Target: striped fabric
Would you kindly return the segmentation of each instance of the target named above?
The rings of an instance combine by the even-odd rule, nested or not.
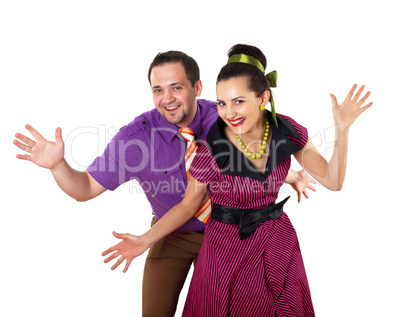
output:
[[[206,224],[204,241],[197,261],[183,313],[184,317],[224,317],[228,316],[279,317],[311,317],[315,316],[305,269],[296,233],[285,211],[280,218],[260,224],[252,236],[241,241],[238,232],[238,226],[217,221],[210,218]],[[190,174],[199,181],[209,183],[208,193],[212,203],[243,209],[260,209],[275,201],[290,167],[290,156],[280,162],[263,180],[247,177],[225,174],[219,168],[207,145],[203,143],[199,148],[190,170]],[[288,138],[303,147],[308,141],[307,130],[286,116],[286,119],[300,134],[300,139]]]
[[[187,128],[179,128],[179,132],[184,138],[187,142],[187,149],[185,155],[185,164],[186,168],[187,178],[189,177],[189,170],[192,162],[196,154],[197,145],[194,140],[195,134],[191,129]],[[197,212],[194,217],[198,219],[204,223],[206,223],[209,217],[211,210],[211,201],[206,194],[201,206]]]

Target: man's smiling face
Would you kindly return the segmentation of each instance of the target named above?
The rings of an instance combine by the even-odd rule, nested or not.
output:
[[[166,119],[169,123],[174,124],[180,127],[188,127],[193,120],[197,110],[197,102],[196,97],[200,96],[202,86],[201,81],[197,81],[193,87],[188,79],[187,79],[184,67],[180,62],[176,62],[172,63],[168,63],[153,67],[150,76],[150,80],[155,107]]]

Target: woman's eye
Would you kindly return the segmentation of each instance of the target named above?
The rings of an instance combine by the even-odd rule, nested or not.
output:
[[[237,100],[236,99],[235,104],[240,104],[244,102],[243,100]]]
[[[225,104],[224,102],[217,102],[218,106],[222,107],[226,105]]]

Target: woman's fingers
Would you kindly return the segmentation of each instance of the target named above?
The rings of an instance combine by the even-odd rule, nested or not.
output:
[[[113,234],[116,238],[121,239],[125,239],[127,236],[127,234],[119,234],[114,231],[113,230]]]
[[[332,107],[336,107],[338,106],[338,102],[336,96],[332,94],[330,94],[330,95],[332,102]]]
[[[372,106],[373,102],[371,102],[365,106],[360,108],[361,110],[361,112],[363,112],[368,109],[368,108]]]
[[[113,270],[119,266],[125,259],[126,258],[120,257],[116,263],[111,267],[111,270]]]
[[[357,84],[354,84],[348,94],[346,98],[347,99],[352,100],[353,95],[357,87]]]
[[[361,107],[370,95],[371,93],[369,90],[364,96],[364,97],[360,99],[358,103],[359,107]]]
[[[123,273],[126,273],[132,261],[133,260],[130,260],[126,259],[126,264],[124,270],[123,268]]]
[[[108,254],[117,250],[117,248],[118,247],[115,246],[111,247],[103,252],[102,251],[102,256],[106,256]]]
[[[114,253],[106,259],[105,258],[104,263],[107,263],[112,260],[121,255],[120,252],[119,253],[118,251]]]
[[[357,102],[359,99],[361,94],[365,88],[365,87],[366,86],[362,85],[357,92],[353,97],[352,101]],[[357,88],[357,85],[356,86]]]

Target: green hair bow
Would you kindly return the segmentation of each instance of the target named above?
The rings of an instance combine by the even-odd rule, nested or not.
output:
[[[232,63],[244,63],[252,65],[258,68],[264,75],[269,84],[270,87],[277,87],[277,79],[278,75],[276,70],[271,72],[266,75],[265,74],[265,70],[263,66],[260,61],[252,56],[244,54],[235,54],[231,56],[230,56],[228,60],[227,64]],[[276,126],[278,126],[277,120],[276,117],[275,105],[273,97],[271,92],[270,96],[269,101],[271,104],[271,109],[272,117]]]

